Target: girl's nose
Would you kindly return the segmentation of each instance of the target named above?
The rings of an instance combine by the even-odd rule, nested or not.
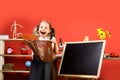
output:
[[[43,26],[42,30],[46,29],[44,28]]]

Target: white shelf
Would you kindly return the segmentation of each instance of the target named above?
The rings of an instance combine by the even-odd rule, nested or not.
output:
[[[106,60],[120,60],[120,57],[109,57],[107,58],[103,58]]]
[[[8,55],[10,54],[0,54],[0,56],[7,57],[31,57],[33,56],[29,54],[27,55],[17,54],[11,55],[13,54]]]
[[[23,39],[0,39],[0,41],[23,41]]]
[[[30,72],[29,69],[27,70],[28,69],[24,70],[3,70],[2,67],[4,66],[1,66],[5,64],[4,60],[5,56],[6,58],[10,57],[11,58],[16,57],[20,57],[21,59],[24,58],[28,58],[26,57],[30,58],[28,57],[32,58],[32,54],[25,54],[27,55],[21,54],[5,54],[5,45],[6,43],[4,42],[9,42],[10,40],[10,44],[13,40],[13,42],[17,42],[21,41],[19,42],[23,41],[24,43],[24,40],[22,39],[0,39],[0,80],[3,80],[5,76],[4,77],[4,73],[29,73]]]
[[[7,72],[6,73],[10,72],[13,73],[13,72],[16,73],[29,73],[31,71],[27,70],[0,70],[0,72],[5,72],[3,73]]]

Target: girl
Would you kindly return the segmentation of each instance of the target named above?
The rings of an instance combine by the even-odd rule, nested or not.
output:
[[[51,80],[51,71],[52,67],[50,66],[52,66],[52,62],[44,62],[40,60],[38,61],[34,55],[33,56],[33,60],[32,60],[30,73],[29,80]],[[55,34],[54,29],[54,27],[53,29],[50,23],[51,22],[45,21],[47,20],[42,20],[38,26],[34,28],[36,29],[33,30],[33,34],[39,37],[39,40],[51,40],[52,42],[52,48],[54,53],[57,54],[58,52],[58,47],[57,42],[55,37],[56,36],[52,34]],[[54,58],[55,60],[55,57]]]

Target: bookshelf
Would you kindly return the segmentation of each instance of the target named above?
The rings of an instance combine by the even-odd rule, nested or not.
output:
[[[21,54],[21,46],[22,48],[24,44],[25,45],[24,41],[21,39],[0,39],[0,80],[7,80],[10,76],[11,78],[11,74],[13,77],[13,72],[15,76],[14,79],[18,78],[16,77],[24,74],[30,74],[29,73],[29,69],[26,68],[25,63],[27,60],[31,61],[32,59],[32,53],[31,49],[28,49],[28,53],[26,54]],[[14,64],[14,68],[12,69],[7,69],[7,70],[5,69],[4,71],[3,66],[4,65],[8,63],[10,64]],[[7,49],[8,47],[12,47],[14,49],[14,53],[10,54],[7,53]],[[12,80],[12,79],[13,78],[9,79]],[[26,76],[28,75],[24,75]]]

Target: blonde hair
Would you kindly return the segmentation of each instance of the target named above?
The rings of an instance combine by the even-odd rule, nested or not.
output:
[[[39,27],[38,25],[34,27],[33,31],[33,35],[38,36],[39,36],[39,31],[38,33]]]
[[[45,22],[49,24],[50,31],[49,35],[52,36],[50,35],[55,36],[55,31],[50,22],[46,20],[41,20],[39,24],[39,25],[35,26],[33,30],[33,35],[38,36],[39,36],[39,31],[38,33],[39,29],[39,28],[41,22]]]

